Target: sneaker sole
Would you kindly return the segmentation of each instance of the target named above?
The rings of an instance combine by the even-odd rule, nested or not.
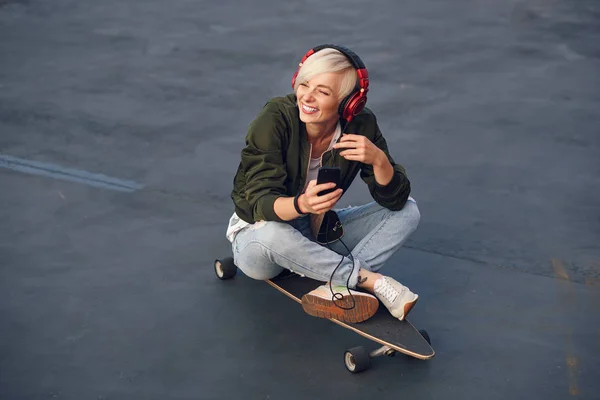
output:
[[[335,305],[331,299],[325,299],[311,294],[307,294],[302,297],[302,306],[305,312],[310,315],[315,317],[336,319],[343,322],[358,323],[362,322],[372,317],[376,312],[379,306],[379,302],[377,298],[366,296],[354,295],[354,303],[350,296],[345,296],[340,300],[336,300]],[[344,308],[352,308],[350,309],[342,309]]]
[[[403,316],[400,320],[404,320],[407,316],[408,314],[411,310],[416,304],[419,298],[418,296],[414,301],[407,303],[404,305]]]

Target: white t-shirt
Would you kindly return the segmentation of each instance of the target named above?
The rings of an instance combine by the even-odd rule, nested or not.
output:
[[[234,212],[230,219],[226,234],[227,239],[232,243],[237,233],[238,232],[250,224],[238,217],[236,213]],[[321,165],[322,159],[322,154],[321,157],[315,159],[311,158],[309,161],[309,167],[304,187],[305,188],[311,180],[317,179],[318,171]],[[326,151],[332,150],[334,143],[338,140],[341,135],[341,127],[339,122],[338,122],[332,139]]]
[[[316,180],[318,175],[318,171],[321,166],[322,160],[322,155],[318,158],[311,158],[309,162],[309,169],[307,174],[307,178],[305,182],[304,188],[306,189],[306,187],[311,180]],[[341,135],[341,128],[339,123],[338,123],[335,131],[331,141],[326,151],[331,150],[338,139]]]

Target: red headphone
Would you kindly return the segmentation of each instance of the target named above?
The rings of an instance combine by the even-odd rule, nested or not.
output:
[[[344,47],[328,44],[324,44],[316,47],[308,51],[299,64],[299,66],[292,79],[292,88],[294,88],[296,79],[301,67],[309,56],[325,48],[331,48],[339,51],[349,60],[353,67],[357,70],[358,80],[356,88],[346,97],[341,101],[338,111],[340,117],[349,123],[352,119],[362,111],[366,104],[367,100],[367,95],[369,83],[368,72],[362,60],[352,51]]]

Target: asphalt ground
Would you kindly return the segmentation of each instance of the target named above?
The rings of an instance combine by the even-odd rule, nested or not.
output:
[[[0,399],[290,399],[413,398],[417,399],[598,398],[600,369],[600,7],[594,0],[466,1],[312,1],[230,3],[214,1],[0,1]],[[349,46],[366,62],[371,78],[369,101],[395,159],[406,167],[422,214],[420,228],[386,266],[386,273],[406,283],[422,296],[410,320],[430,333],[437,357],[425,362],[402,356],[375,359],[372,369],[356,376],[347,372],[342,361],[343,350],[360,344],[374,349],[374,344],[332,323],[305,315],[299,306],[265,284],[239,275],[227,283],[215,279],[212,261],[231,252],[223,233],[232,209],[229,193],[248,124],[270,97],[288,93],[297,62],[308,49],[323,42]],[[339,205],[360,204],[370,199],[359,179]]]

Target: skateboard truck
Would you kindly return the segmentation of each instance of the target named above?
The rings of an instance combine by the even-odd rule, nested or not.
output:
[[[368,353],[365,348],[361,346],[352,348],[346,351],[344,355],[344,363],[349,372],[356,373],[361,372],[371,367],[371,359],[377,357],[384,356],[393,357],[397,351],[389,346],[383,345],[369,353]],[[424,330],[420,330],[420,332],[427,341],[430,344],[429,334]]]
[[[370,357],[372,358],[385,355],[386,356],[392,357],[395,355],[396,351],[388,346],[384,345],[379,348],[375,350],[370,353]]]
[[[361,346],[352,348],[346,351],[344,355],[344,363],[348,371],[352,373],[356,373],[361,372],[371,367],[371,359],[377,357],[384,356],[393,356],[397,352],[388,346],[384,345],[379,348],[369,353],[367,352],[365,348]]]

